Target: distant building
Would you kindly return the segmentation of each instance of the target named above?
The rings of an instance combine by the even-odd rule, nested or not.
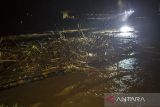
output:
[[[71,12],[66,10],[64,11],[62,11],[62,18],[65,19],[74,19],[75,18],[72,14],[71,16]]]

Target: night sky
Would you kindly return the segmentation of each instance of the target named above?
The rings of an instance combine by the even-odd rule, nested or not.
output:
[[[114,10],[118,8],[117,3],[118,5],[118,0],[1,0],[0,3],[0,11],[1,15],[0,20],[0,33],[1,35],[6,34],[13,34],[27,32],[32,32],[48,30],[52,29],[55,23],[59,23],[61,20],[59,19],[59,15],[61,11],[65,10],[69,10],[77,12],[86,12],[90,13],[99,12],[108,12],[108,10]],[[132,8],[135,8],[135,10],[138,10],[147,14],[149,13],[147,12],[153,12],[158,10],[158,5],[159,1],[145,0],[122,0],[122,1],[130,3]],[[145,11],[147,9],[150,11]]]

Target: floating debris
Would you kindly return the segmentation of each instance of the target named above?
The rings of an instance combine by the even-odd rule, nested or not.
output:
[[[55,74],[61,74],[71,72],[94,72],[105,71],[106,67],[113,64],[118,61],[121,56],[128,55],[130,51],[128,51],[133,45],[132,41],[127,42],[127,49],[126,46],[126,42],[124,42],[120,39],[118,40],[117,38],[113,41],[114,38],[112,37],[100,34],[87,33],[82,35],[77,36],[76,32],[74,37],[69,35],[69,33],[60,32],[56,34],[60,36],[51,35],[50,33],[44,35],[49,35],[44,38],[35,39],[31,39],[32,36],[30,34],[29,39],[26,40],[25,35],[22,35],[19,37],[14,36],[13,40],[10,35],[9,38],[5,38],[5,41],[2,41],[0,47],[0,88],[14,87],[14,86],[26,83],[43,79],[54,75]],[[119,62],[119,67],[126,69],[134,69],[134,65],[137,60],[133,58],[123,60]],[[102,75],[99,77],[107,77],[107,75],[103,76]],[[34,38],[37,34],[34,34]],[[90,73],[93,74],[95,73]]]

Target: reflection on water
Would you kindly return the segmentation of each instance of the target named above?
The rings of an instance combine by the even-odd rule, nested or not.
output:
[[[127,55],[132,56],[137,54],[134,52],[130,53]]]
[[[126,69],[130,70],[135,68],[136,62],[136,58],[127,58],[129,59],[125,59],[119,62],[118,64],[120,68]]]
[[[127,32],[129,33],[113,33],[109,35],[108,34],[104,34],[105,36],[109,36],[109,39],[111,39],[111,45],[107,50],[103,51],[104,49],[98,51],[102,53],[97,55],[96,57],[93,57],[93,59],[89,61],[91,66],[96,68],[98,71],[98,68],[105,69],[105,70],[99,72],[94,75],[95,76],[92,75],[93,80],[97,81],[98,79],[104,80],[97,83],[94,87],[90,88],[90,91],[94,93],[99,93],[99,96],[102,91],[105,93],[108,92],[128,92],[128,91],[135,82],[136,78],[138,78],[136,74],[138,72],[129,72],[132,71],[137,71],[137,68],[136,70],[138,59],[136,58],[129,58],[131,57],[135,57],[133,56],[138,54],[134,50],[134,48],[137,44],[137,36],[136,34],[132,32]],[[103,54],[104,51],[104,56],[102,56]],[[100,86],[103,85],[103,87]]]
[[[104,93],[115,92],[127,92],[131,88],[135,81],[138,77],[135,72],[128,72],[131,71],[136,71],[136,67],[138,58],[129,58],[133,56],[138,53],[133,50],[136,44],[136,34],[131,33],[126,33],[103,35],[95,35],[87,36],[83,38],[75,37],[63,40],[59,42],[54,43],[60,43],[60,47],[56,48],[60,51],[55,50],[51,54],[57,55],[57,58],[53,60],[52,66],[57,64],[63,66],[70,65],[66,67],[70,68],[68,71],[73,71],[70,73],[68,73],[66,69],[65,73],[68,74],[61,77],[57,77],[56,80],[51,82],[57,88],[52,88],[57,91],[51,91],[53,99],[60,105],[55,107],[88,107],[90,106],[95,107],[99,107],[103,106],[103,100],[102,98]],[[49,49],[54,49],[53,47]]]
[[[137,63],[137,59],[135,58],[127,58],[129,59],[124,59],[108,67],[107,69],[110,70],[114,71],[122,69],[125,70],[134,70],[136,67]],[[131,54],[133,53],[129,54],[129,55],[133,55]]]
[[[110,73],[111,77],[113,77],[113,80],[109,82],[113,83],[112,84],[112,88],[111,92],[129,92],[127,91],[131,88],[132,84],[134,84],[136,79],[138,78],[137,76],[136,67],[137,63],[137,59],[135,58],[127,58],[129,59],[124,59],[116,63],[111,66],[109,66],[108,70],[109,70],[113,73]],[[132,71],[134,72],[129,72]]]
[[[119,33],[115,36],[117,37],[128,38],[136,38],[137,35],[133,34],[135,33],[128,32],[124,32],[126,33]]]
[[[98,91],[100,90],[104,92],[127,92],[130,88],[132,83],[133,85],[134,83],[136,78],[139,78],[136,76],[136,72],[129,72],[132,71],[136,71],[137,61],[139,59],[135,58],[130,58],[131,56],[133,57],[138,53],[134,51],[134,48],[137,44],[137,36],[136,34],[132,32],[127,32],[129,33],[112,33],[111,35],[105,34],[103,35],[108,36],[110,37],[108,39],[112,40],[111,41],[110,47],[105,50],[105,48],[101,48],[99,51],[95,51],[96,57],[93,57],[88,61],[90,66],[91,66],[98,70],[99,71],[95,74],[97,75],[92,75],[93,80],[91,81],[93,82],[99,80],[104,80],[97,83],[94,87],[90,88],[90,91],[94,93],[101,93]],[[99,70],[100,67],[103,70]],[[103,88],[100,86],[103,85]],[[103,44],[103,42],[100,43]],[[103,55],[104,52],[104,57]]]

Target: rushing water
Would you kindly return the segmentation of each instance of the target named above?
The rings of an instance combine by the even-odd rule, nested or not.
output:
[[[129,59],[125,59],[119,62],[118,64],[119,66],[117,67],[121,67],[121,68],[130,70],[131,69],[135,69],[136,62],[136,58],[127,58]]]
[[[155,92],[159,91],[159,86],[157,80],[159,80],[158,73],[159,68],[158,66],[159,60],[156,59],[160,57],[159,56],[158,51],[144,46],[150,44],[144,43],[142,38],[140,38],[138,34],[134,33],[118,33],[104,34],[104,31],[102,37],[104,38],[98,37],[95,40],[94,44],[89,44],[90,46],[86,48],[86,52],[88,56],[86,62],[84,62],[87,69],[82,72],[76,71],[77,72],[66,73],[63,75],[41,81],[36,82],[32,84],[28,84],[21,87],[17,87],[14,89],[7,90],[0,93],[0,103],[4,103],[9,104],[18,103],[24,105],[32,105],[32,107],[50,107],[51,104],[54,107],[103,107],[103,97],[104,93],[117,92]],[[76,37],[80,41],[93,41],[91,37],[82,38]],[[19,100],[16,95],[17,93],[22,96],[23,100]],[[108,48],[99,47],[102,45],[103,45]],[[96,46],[100,44],[97,48]],[[110,43],[108,44],[104,42]],[[4,97],[9,96],[11,97]]]

